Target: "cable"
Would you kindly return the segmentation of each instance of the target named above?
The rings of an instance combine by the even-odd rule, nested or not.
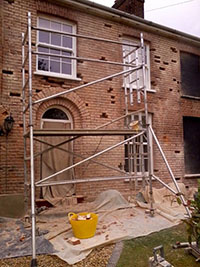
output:
[[[166,6],[153,9],[149,10],[144,11],[146,12],[150,12],[156,10],[158,10],[166,8],[173,6],[175,6],[190,2],[195,1],[193,0],[190,0],[182,2],[174,4],[173,4]]]

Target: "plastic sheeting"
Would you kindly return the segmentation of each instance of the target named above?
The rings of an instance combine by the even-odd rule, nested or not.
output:
[[[32,254],[31,247],[31,230],[29,226],[29,230],[25,228],[23,223],[19,220],[15,220],[5,219],[1,218],[0,223],[0,234],[1,238],[0,247],[0,257],[1,259],[6,258],[18,257],[23,256],[27,256]],[[44,237],[45,232],[40,232],[41,235],[36,237],[36,246],[37,248],[36,253],[41,254],[51,254],[55,253],[55,250],[52,244],[47,240]]]
[[[70,264],[74,264],[84,259],[95,247],[104,245],[110,243],[114,243],[120,240],[129,239],[147,235],[154,232],[171,227],[179,223],[185,212],[184,208],[179,206],[170,192],[163,189],[156,189],[155,193],[154,204],[156,211],[155,216],[151,217],[142,209],[133,204],[128,203],[118,191],[114,190],[109,190],[100,194],[94,202],[80,204],[73,206],[64,206],[54,207],[44,211],[37,217],[37,225],[40,235],[36,237],[36,246],[38,254],[53,254]],[[26,229],[22,223],[14,220],[6,224],[7,228],[0,227],[1,240],[0,249],[0,258],[11,257],[15,257],[31,255],[31,229]],[[80,239],[81,243],[77,245],[72,245],[67,242],[67,239],[73,236],[72,228],[68,221],[68,212],[94,212],[98,214],[99,218],[95,236],[88,239]],[[149,209],[149,204],[143,202],[148,200],[148,188],[142,193],[142,198],[137,202],[142,208]]]
[[[183,210],[177,214],[173,214],[176,220],[172,221],[158,214],[151,218],[149,215],[145,214],[144,210],[139,208],[134,205],[127,202],[117,190],[109,190],[108,191],[101,193],[93,203],[87,205],[85,204],[79,205],[79,210],[75,211],[78,206],[70,208],[72,212],[95,212],[99,214],[99,219],[95,236],[88,239],[80,239],[81,243],[78,245],[72,245],[67,242],[67,239],[73,236],[71,228],[67,221],[67,211],[62,219],[62,223],[60,217],[59,221],[54,208],[54,216],[51,212],[51,226],[48,222],[41,224],[41,227],[51,227],[49,234],[45,237],[49,238],[54,247],[58,252],[54,253],[68,263],[73,264],[84,259],[95,247],[104,245],[110,243],[114,243],[120,240],[124,240],[146,235],[173,226],[179,222],[180,218],[183,218],[184,212]],[[66,229],[65,233],[59,234],[59,229]],[[48,217],[48,211],[45,215]],[[62,210],[60,207],[60,213]]]

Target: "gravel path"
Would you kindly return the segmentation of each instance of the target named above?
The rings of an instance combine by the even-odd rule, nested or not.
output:
[[[113,243],[112,245],[108,245],[104,247],[94,249],[88,256],[87,258],[86,258],[82,261],[73,265],[70,265],[60,259],[56,256],[52,256],[42,255],[37,257],[38,267],[65,267],[69,266],[80,267],[106,267],[108,263],[110,257],[115,246]],[[21,258],[4,259],[0,260],[0,266],[3,267],[30,267],[30,265],[31,257],[19,257]]]

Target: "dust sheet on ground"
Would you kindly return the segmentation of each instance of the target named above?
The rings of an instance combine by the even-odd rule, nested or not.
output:
[[[159,231],[163,229],[171,227],[180,222],[180,219],[184,217],[185,209],[179,206],[178,203],[173,200],[168,190],[167,195],[161,191],[154,191],[156,201],[155,203],[156,213],[154,217],[151,217],[147,214],[139,207],[149,208],[149,204],[145,203],[148,199],[147,189],[142,194],[145,201],[137,201],[140,207],[130,203],[125,200],[117,190],[109,190],[101,193],[93,203],[81,204],[69,207],[56,207],[45,212],[39,216],[37,224],[42,231],[48,229],[49,233],[44,236],[52,243],[52,244],[57,252],[55,254],[69,264],[73,264],[84,259],[92,250],[93,248],[110,243],[114,243],[118,241],[147,235],[153,232]],[[67,239],[73,236],[73,233],[67,217],[67,212],[96,212],[99,216],[98,223],[95,236],[88,239],[80,239],[81,243],[77,245],[72,245],[67,242]],[[164,200],[165,205],[162,204]],[[159,210],[158,206],[161,207]]]
[[[0,241],[1,239],[0,246],[0,259],[17,257],[28,256],[32,254],[31,243],[32,243],[31,236],[31,231],[30,227],[26,228],[24,224],[21,220],[17,219],[12,219],[0,218]],[[36,235],[36,253],[39,254],[52,254],[56,251],[55,250],[53,246],[48,240],[44,238],[44,234],[48,231],[44,230],[46,231],[40,231],[40,235]]]

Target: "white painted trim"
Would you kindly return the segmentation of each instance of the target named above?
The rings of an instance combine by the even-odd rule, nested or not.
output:
[[[81,81],[82,79],[68,75],[61,74],[52,72],[49,72],[49,73],[45,71],[35,71],[34,74],[36,75],[45,76],[59,78],[71,80],[77,81]]]

